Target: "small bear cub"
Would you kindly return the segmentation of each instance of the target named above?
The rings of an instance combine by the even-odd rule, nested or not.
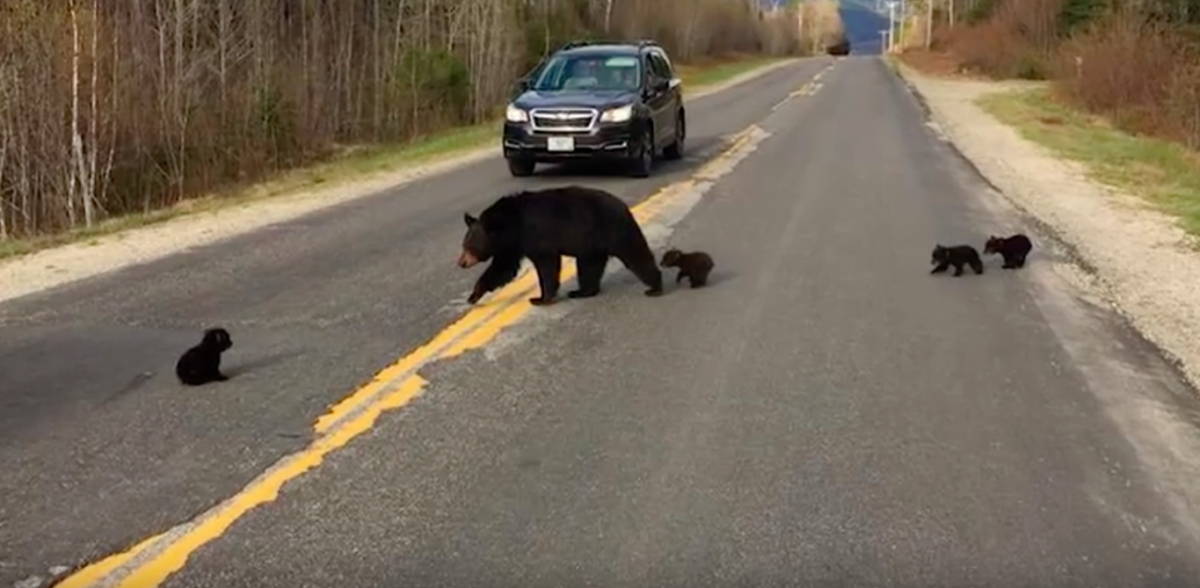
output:
[[[685,253],[678,249],[673,248],[665,252],[660,263],[660,267],[673,268],[679,268],[676,284],[680,283],[684,277],[688,278],[691,288],[696,288],[706,285],[708,276],[714,265],[711,256],[703,252]]]
[[[945,272],[952,264],[955,268],[954,277],[963,275],[963,265],[969,265],[977,275],[981,275],[984,270],[981,259],[975,248],[969,245],[960,245],[947,247],[937,244],[932,253],[931,263],[937,266],[929,273],[934,274]]]
[[[1003,269],[1024,268],[1026,257],[1032,248],[1032,243],[1026,235],[1018,233],[1008,237],[989,236],[984,249],[984,254],[1000,254],[1004,260]]]
[[[198,386],[211,382],[224,381],[229,378],[220,372],[220,355],[232,347],[232,342],[227,329],[217,327],[205,330],[202,340],[199,344],[187,350],[179,359],[176,366],[176,374],[182,384],[190,386]]]

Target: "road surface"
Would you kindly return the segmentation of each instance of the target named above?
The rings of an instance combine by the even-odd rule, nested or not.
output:
[[[199,250],[0,306],[0,586],[38,586],[56,566],[84,566],[61,586],[195,587],[558,586],[1196,586],[1200,579],[1196,521],[1189,517],[1190,482],[1162,465],[1164,452],[1198,454],[1195,398],[1172,369],[1113,313],[1093,305],[1063,274],[1068,261],[1047,234],[1004,206],[924,121],[919,103],[878,58],[806,60],[690,104],[689,158],[661,165],[649,180],[553,171],[514,180],[495,159]],[[477,272],[455,268],[463,218],[509,190],[569,182],[605,187],[633,204],[657,252],[669,245],[709,251],[718,264],[708,289],[673,288],[656,300],[614,261],[600,297],[531,309],[528,276],[469,311],[463,303]],[[1006,272],[990,257],[984,276],[929,276],[929,253],[936,241],[981,243],[989,232],[1028,231],[1039,245],[1025,271]],[[214,323],[233,332],[226,384],[185,391],[170,374],[175,356]],[[1135,420],[1124,407],[1135,400],[1153,403],[1157,420]]]

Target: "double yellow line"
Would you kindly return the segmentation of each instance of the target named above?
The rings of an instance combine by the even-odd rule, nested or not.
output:
[[[516,323],[533,308],[527,301],[538,287],[536,273],[526,269],[516,280],[492,294],[487,302],[476,306],[425,344],[377,373],[370,381],[330,408],[314,425],[315,439],[308,447],[279,461],[235,495],[195,520],[139,543],[130,549],[85,567],[58,583],[56,588],[92,588],[103,582],[117,588],[151,588],[159,585],[176,572],[183,569],[192,553],[221,536],[240,518],[254,508],[275,501],[286,483],[319,466],[328,455],[370,429],[384,412],[403,407],[420,394],[428,382],[416,373],[422,367],[434,361],[455,357],[469,350],[478,349],[495,338],[503,329]],[[757,127],[752,126],[738,134],[691,178],[666,187],[632,208],[635,218],[643,224],[659,215],[701,181],[712,180],[752,141],[759,137]],[[561,278],[564,282],[576,276],[574,259],[564,258]]]
[[[776,111],[793,98],[800,96],[814,96],[823,85],[821,78],[829,71],[835,67],[837,62],[835,61],[830,63],[810,79],[795,90],[790,93],[771,108],[772,112]]]

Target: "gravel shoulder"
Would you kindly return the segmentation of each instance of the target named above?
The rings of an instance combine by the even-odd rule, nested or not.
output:
[[[0,262],[0,302],[13,299],[127,267],[145,263],[214,243],[271,225],[399,187],[432,176],[447,173],[484,160],[501,156],[498,145],[451,153],[431,161],[356,180],[218,208],[214,210],[184,215],[159,224],[131,229],[14,258]],[[787,59],[745,72],[722,82],[702,87],[688,94],[687,99],[695,100],[727,89],[796,63],[797,59]]]
[[[1146,338],[1180,366],[1194,387],[1200,387],[1200,258],[1194,241],[1170,216],[1151,209],[1143,200],[1092,181],[1085,166],[1058,158],[984,111],[975,101],[987,94],[1018,88],[1022,83],[948,79],[929,76],[900,63],[896,69],[927,106],[931,122],[1009,202],[1052,230],[1072,250],[1088,273],[1085,278],[1092,292],[1117,309]]]

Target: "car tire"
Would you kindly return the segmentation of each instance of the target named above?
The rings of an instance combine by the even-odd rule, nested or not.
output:
[[[647,131],[638,143],[639,144],[637,153],[629,162],[629,176],[637,178],[645,178],[650,175],[653,164],[654,144],[652,131]]]
[[[685,114],[681,111],[678,116],[675,131],[675,140],[663,150],[664,159],[673,160],[680,160],[683,156],[684,143],[686,138],[686,121]]]
[[[507,159],[507,163],[510,173],[514,177],[526,177],[530,176],[534,173],[536,166],[536,161],[525,159],[514,159]]]

